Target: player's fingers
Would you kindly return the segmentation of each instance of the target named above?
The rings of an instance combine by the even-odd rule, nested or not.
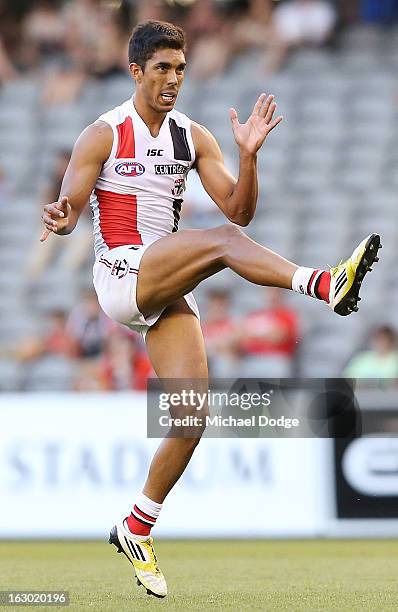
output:
[[[268,114],[270,106],[271,106],[275,97],[274,95],[269,95],[264,102],[264,103],[259,113],[260,116],[264,117]]]
[[[53,215],[54,217],[63,218],[65,215],[65,211],[60,209],[61,205],[62,204],[56,203],[49,204],[44,206],[44,210],[48,213],[46,214]]]
[[[233,125],[234,126],[240,125],[239,124],[237,112],[234,108],[230,108],[229,111],[231,121]]]
[[[58,230],[57,229],[57,223],[55,219],[53,219],[51,215],[47,213],[43,213],[42,217],[43,223],[47,229],[54,231]]]
[[[68,212],[70,205],[68,200],[68,196],[63,196],[59,202],[59,206],[58,207],[65,212]]]
[[[57,232],[58,228],[57,222],[52,219],[50,218],[52,217],[45,217],[44,215],[43,220],[43,224],[46,229],[51,232]]]
[[[274,113],[277,107],[277,104],[274,102],[269,106],[268,111],[265,116],[265,120],[268,124],[272,121]]]
[[[44,230],[40,238],[40,242],[44,242],[47,239],[51,232],[51,231],[47,229],[45,230]]]
[[[283,116],[279,116],[269,124],[269,132],[273,130],[277,125],[283,121]]]
[[[262,93],[259,97],[253,108],[253,115],[258,114],[260,114],[261,109],[265,100],[266,100],[266,94],[264,93]]]
[[[69,215],[70,205],[68,200],[68,196],[63,196],[60,200],[49,205],[47,206],[53,206],[55,209],[60,211],[64,213],[65,214],[60,216],[66,216],[68,213]]]

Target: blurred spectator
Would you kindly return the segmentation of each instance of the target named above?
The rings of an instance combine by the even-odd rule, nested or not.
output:
[[[96,359],[84,359],[80,361],[79,369],[74,382],[74,391],[114,391],[137,390],[146,390],[148,376],[153,375],[153,371],[145,350],[143,343],[138,335],[133,332],[126,331],[120,326],[115,326],[111,324],[109,328],[109,334],[104,343],[104,352]]]
[[[60,3],[53,0],[40,0],[34,4],[29,13],[25,17],[23,25],[23,33],[27,41],[33,44],[37,49],[40,57],[44,60],[59,56],[64,51],[65,43],[65,24],[63,20],[59,9]]]
[[[216,2],[209,0],[204,0],[194,4],[187,22],[187,28],[190,35],[197,40],[193,47],[192,55],[190,59],[190,72],[194,78],[200,79],[213,77],[223,72],[234,58],[244,51],[255,48],[263,48],[267,33],[271,14],[272,0],[249,0],[245,2],[236,1],[224,2]]]
[[[187,20],[187,29],[191,38],[191,48],[189,60],[189,70],[191,75],[196,79],[207,78],[215,75],[223,71],[227,63],[231,53],[231,44],[229,39],[230,25],[230,20],[227,18],[223,19],[221,15],[216,11],[215,4],[212,0],[203,0],[194,4]]]
[[[287,54],[291,50],[305,45],[314,46],[320,46],[326,43],[330,38],[337,19],[336,11],[328,0],[290,0],[277,5],[273,14],[271,31],[266,43],[268,58],[268,71],[273,72],[280,68]]]
[[[107,4],[96,0],[81,0],[75,3],[70,3],[65,10],[65,19],[67,26],[65,37],[65,44],[67,51],[67,55],[62,64],[54,68],[48,76],[44,87],[43,100],[46,105],[62,104],[73,102],[78,96],[84,84],[88,78],[105,79],[117,76],[125,76],[127,72],[127,58],[128,40],[131,33],[130,21],[122,11],[114,9],[111,4]]]
[[[34,288],[48,271],[54,266],[60,267],[65,275],[74,274],[84,266],[91,256],[92,246],[92,227],[90,209],[86,206],[73,233],[67,237],[50,236],[44,243],[39,242],[40,227],[34,236],[32,249],[25,271],[28,289]],[[70,160],[70,150],[60,150],[56,156],[54,170],[42,197],[42,203],[51,203],[58,200],[64,175]]]
[[[103,79],[127,75],[128,42],[131,34],[129,25],[120,21],[118,12],[104,5],[98,13],[97,22],[97,30],[92,52],[91,62],[88,66],[88,73],[93,77],[99,79]]]
[[[265,295],[267,302],[265,308],[248,313],[240,325],[240,341],[239,346],[241,353],[244,357],[244,363],[242,375],[249,376],[284,377],[292,376],[292,364],[298,341],[299,329],[298,317],[295,311],[284,304],[284,291],[277,288],[266,288]]]
[[[226,377],[238,375],[239,363],[239,355],[237,351],[236,340],[237,329],[236,323],[232,318],[230,311],[231,305],[229,291],[221,290],[213,290],[208,292],[207,297],[207,301],[206,313],[202,323],[202,329],[206,345],[210,374],[215,377]]]
[[[75,343],[77,356],[85,358],[91,358],[99,356],[104,348],[109,324],[108,319],[99,306],[96,294],[94,289],[88,289],[83,292],[81,302],[72,310],[67,323],[67,332]]]
[[[48,328],[43,335],[25,339],[15,348],[15,356],[18,362],[29,362],[37,360],[45,356],[62,356],[72,358],[76,356],[76,345],[69,335],[66,327],[67,315],[63,310],[55,309],[48,313],[47,317],[48,323]]]
[[[89,49],[94,45],[98,34],[97,25],[98,27],[98,17],[100,10],[101,0],[74,0],[65,3],[62,14],[66,29],[66,46],[69,52],[74,54],[77,49]]]
[[[288,2],[282,3],[277,6],[273,16],[273,23],[277,33],[285,43],[292,46],[296,45],[307,44],[319,45],[326,42],[331,33],[336,20],[336,15],[331,3],[326,0],[289,0]]]
[[[397,333],[392,327],[385,325],[375,329],[372,334],[369,342],[370,346],[368,350],[361,351],[356,355],[352,357],[344,371],[344,376],[351,378],[398,378],[398,362]]]
[[[17,72],[8,56],[8,55],[2,41],[0,36],[0,85],[4,83],[17,77]]]
[[[152,368],[145,351],[144,347],[140,346],[139,338],[136,334],[132,335],[120,331],[119,333],[114,333],[109,336],[106,343],[103,357],[100,364],[103,385],[106,390],[146,390],[147,377],[152,373]]]

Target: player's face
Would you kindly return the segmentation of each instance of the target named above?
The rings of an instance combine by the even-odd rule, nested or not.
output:
[[[149,60],[147,60],[144,72],[140,68],[134,70],[135,63],[131,65],[131,70],[133,77],[136,81],[137,93],[144,98],[145,102],[156,112],[165,113],[169,111],[174,107],[178,93],[184,78],[184,71],[186,63],[183,51],[170,48],[157,50]]]

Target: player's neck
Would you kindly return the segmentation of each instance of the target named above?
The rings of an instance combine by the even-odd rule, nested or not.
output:
[[[136,93],[133,98],[133,103],[136,111],[147,126],[150,132],[153,137],[157,137],[167,113],[160,113],[155,111],[143,100]]]

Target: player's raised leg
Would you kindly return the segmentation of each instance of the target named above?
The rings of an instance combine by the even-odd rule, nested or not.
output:
[[[133,505],[131,514],[122,523],[115,525],[110,534],[110,543],[114,544],[133,563],[138,582],[144,585],[148,592],[159,597],[164,597],[167,593],[166,581],[157,563],[150,531],[155,524],[165,497],[183,473],[202,434],[204,425],[193,428],[181,428],[164,439],[153,458],[145,486]],[[180,299],[174,304],[167,308],[155,325],[148,330],[146,337],[147,350],[156,374],[170,386],[169,392],[178,392],[188,379],[190,388],[202,393],[207,391],[207,363],[203,338],[199,322],[184,300]],[[199,412],[196,405],[176,407],[171,411],[173,417],[180,417],[195,413],[204,419],[207,413],[207,405]]]
[[[291,288],[291,282],[297,266],[272,251],[261,246],[244,234],[236,225],[226,224],[219,227],[206,230],[182,230],[177,233],[166,236],[149,247],[142,258],[137,286],[137,303],[141,311],[146,315],[158,310],[194,289],[203,280],[228,267],[244,278],[259,285],[277,286],[283,288]]]
[[[201,281],[225,268],[230,268],[242,277],[255,284],[289,289],[325,301],[337,313],[344,316],[356,310],[359,299],[359,290],[366,272],[370,270],[373,262],[378,260],[377,253],[380,246],[380,236],[373,234],[364,239],[349,258],[334,268],[330,272],[314,268],[300,267],[254,241],[248,237],[235,225],[224,225],[210,230],[186,230],[165,237],[151,245],[142,258],[137,287],[137,303],[141,312],[146,316],[163,308],[194,289]]]

